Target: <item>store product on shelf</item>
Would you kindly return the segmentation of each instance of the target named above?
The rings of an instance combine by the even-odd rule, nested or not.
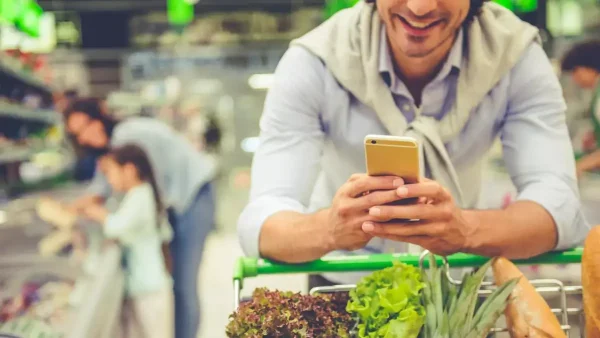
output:
[[[12,297],[0,300],[0,323],[6,323],[18,318],[24,317],[28,317],[40,320],[55,326],[62,326],[66,318],[66,314],[69,304],[69,298],[74,286],[73,282],[68,280],[60,281],[37,282],[29,281],[22,285],[20,293]]]
[[[77,215],[69,211],[59,202],[55,200],[48,198],[40,198],[37,205],[36,210],[39,217],[46,222],[56,227],[62,231],[71,231],[73,228],[77,220]]]
[[[39,320],[23,317],[0,325],[0,338],[60,338],[64,335],[53,330],[50,326]]]
[[[53,232],[46,236],[39,242],[38,247],[39,252],[41,257],[48,257],[56,255],[62,251],[70,245],[71,245],[73,238],[72,232],[70,231],[57,230]]]

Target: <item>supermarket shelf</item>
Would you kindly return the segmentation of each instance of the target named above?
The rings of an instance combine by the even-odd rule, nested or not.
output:
[[[49,110],[39,110],[31,109],[12,104],[4,103],[0,103],[0,116],[4,116],[39,122],[43,122],[52,124],[60,122],[61,116],[57,113],[53,111]]]
[[[18,67],[5,58],[0,57],[0,72],[7,74],[23,83],[33,87],[41,89],[48,93],[52,93],[52,88],[35,75],[24,70]]]
[[[30,159],[34,155],[41,152],[48,151],[56,150],[57,152],[61,148],[57,146],[41,145],[22,145],[20,146],[14,146],[8,147],[5,151],[0,147],[0,165],[8,163],[22,162]]]
[[[30,146],[16,146],[4,151],[0,151],[0,164],[19,162],[28,160],[32,156],[38,151]]]

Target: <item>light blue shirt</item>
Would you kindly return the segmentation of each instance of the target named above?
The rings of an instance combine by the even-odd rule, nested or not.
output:
[[[126,144],[133,144],[141,147],[149,157],[165,205],[173,207],[178,214],[183,214],[187,209],[203,185],[212,180],[215,175],[216,166],[213,160],[207,155],[198,151],[181,135],[164,123],[155,119],[142,117],[134,117],[122,121],[115,127],[111,140],[111,147],[122,146]],[[107,198],[111,193],[110,186],[102,173],[98,169],[87,192]]]
[[[249,203],[239,218],[238,231],[242,247],[247,255],[259,256],[259,237],[262,226],[266,219],[279,211],[312,212],[329,206],[336,191],[353,173],[366,173],[363,140],[367,134],[388,134],[373,110],[357,100],[338,83],[321,60],[303,48],[295,46],[286,52],[276,70],[274,82],[267,96],[261,122],[260,145],[254,156],[252,171],[252,184]],[[460,136],[445,145],[457,172],[486,155],[498,135],[502,141],[505,164],[518,191],[518,200],[530,200],[538,203],[546,209],[554,219],[558,230],[558,249],[570,248],[581,243],[590,228],[582,215],[576,178],[573,152],[565,120],[566,107],[559,82],[548,59],[541,46],[534,43],[525,52],[518,63],[488,94],[472,114]],[[411,95],[404,84],[395,74],[384,32],[382,30],[380,72],[388,84],[398,106],[409,122],[419,113],[439,119],[445,115],[453,105],[458,77],[463,56],[461,31],[438,75],[424,88],[421,107],[417,108]],[[374,238],[365,249],[355,253],[381,252],[384,240]],[[325,189],[313,189],[316,185]]]
[[[166,217],[159,220],[157,218],[156,206],[151,185],[145,183],[127,191],[116,212],[109,215],[104,225],[104,233],[107,238],[118,240],[122,246],[125,263],[126,293],[131,297],[161,291],[171,286],[172,281],[166,267],[162,251],[163,240],[169,242],[172,238],[173,233]]]

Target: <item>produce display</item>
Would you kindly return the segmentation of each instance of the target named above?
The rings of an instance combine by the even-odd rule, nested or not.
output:
[[[512,337],[537,337],[566,338],[565,332],[561,328],[560,323],[546,302],[531,283],[526,279],[521,271],[511,262],[504,258],[497,258],[493,264],[494,279],[498,285],[506,282],[510,280],[518,279],[518,283],[509,297],[509,302],[505,312],[507,323],[507,327]]]
[[[241,304],[237,312],[230,316],[231,320],[226,329],[227,337],[244,338],[283,337],[338,337],[343,338],[350,337],[350,331],[354,323],[352,318],[345,310],[348,299],[347,293],[338,293],[327,295],[319,295],[313,296],[290,292],[270,291],[263,289],[256,289],[251,301]]]
[[[425,309],[421,302],[421,294],[426,285],[423,281],[421,272],[418,268],[398,263],[392,267],[376,272],[362,279],[350,293],[351,299],[347,307],[347,311],[357,318],[358,337],[417,337],[425,320]]]
[[[600,225],[590,231],[586,240],[582,260],[582,279],[583,293],[584,309],[586,325],[586,333],[588,338],[600,338],[600,290],[597,283],[600,276],[599,254],[600,246]]]
[[[0,334],[17,333],[22,334],[30,332],[25,330],[32,330],[36,332],[44,333],[48,336],[58,335],[68,324],[69,299],[74,287],[74,282],[67,280],[56,280],[53,278],[46,281],[29,281],[22,286],[19,294],[4,299],[0,299]],[[24,335],[28,337],[33,337],[33,335]]]

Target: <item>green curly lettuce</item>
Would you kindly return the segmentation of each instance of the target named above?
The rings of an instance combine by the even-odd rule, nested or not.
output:
[[[425,309],[421,303],[421,292],[425,286],[421,271],[415,267],[400,263],[396,263],[393,267],[375,272],[368,276],[364,277],[350,293],[350,298],[346,310],[358,319],[357,332],[359,338],[416,338],[425,322]]]

